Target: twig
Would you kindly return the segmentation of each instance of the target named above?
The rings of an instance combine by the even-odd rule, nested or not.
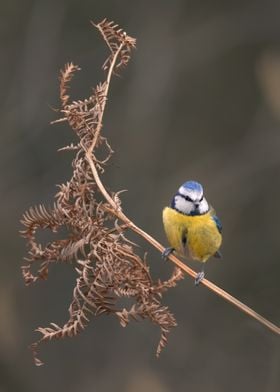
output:
[[[114,67],[118,56],[121,51],[122,46],[120,46],[113,59],[110,66],[107,77],[106,85],[105,98],[103,102],[102,114],[99,118],[99,121],[97,125],[98,135],[94,139],[89,149],[85,151],[87,160],[89,164],[96,183],[99,189],[112,208],[111,211],[117,218],[121,220],[130,227],[130,229],[134,231],[161,252],[164,250],[164,247],[150,235],[136,225],[120,210],[115,202],[108,193],[100,179],[99,175],[94,162],[92,153],[98,136],[102,127],[102,120],[107,100],[107,96],[109,91],[110,82]],[[258,321],[276,334],[280,335],[280,328],[231,295],[207,279],[204,279],[200,282],[209,289],[247,314]],[[176,266],[195,279],[197,273],[181,261],[175,255],[170,255],[169,258]]]
[[[165,249],[163,246],[151,236],[132,222],[122,211],[118,210],[114,201],[110,196],[103,185],[101,181],[93,161],[88,152],[86,155],[96,182],[100,190],[107,201],[112,207],[111,212],[115,214],[118,218],[128,225],[129,225],[130,229],[134,231],[161,252]],[[202,284],[212,291],[241,310],[242,311],[258,321],[276,334],[280,335],[280,328],[271,322],[237,299],[224,290],[219,287],[207,279],[203,279],[200,284]],[[174,255],[170,255],[169,258],[174,264],[195,279],[197,273],[181,261]]]
[[[121,43],[116,52],[112,60],[107,76],[106,83],[106,87],[104,93],[104,97],[105,99],[103,101],[102,106],[100,109],[100,114],[94,137],[91,144],[90,148],[89,148],[87,153],[92,154],[93,151],[100,134],[102,127],[102,122],[105,110],[110,83],[113,73],[114,68],[116,63],[116,61],[124,45],[125,44]],[[98,25],[93,24],[94,26],[98,28]]]

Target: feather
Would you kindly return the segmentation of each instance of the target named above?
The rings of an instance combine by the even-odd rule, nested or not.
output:
[[[216,224],[216,228],[217,227],[219,232],[222,233],[222,224],[219,218],[215,215],[213,215],[212,218]]]

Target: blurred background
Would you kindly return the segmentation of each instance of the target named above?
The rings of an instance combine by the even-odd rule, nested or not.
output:
[[[27,346],[37,338],[34,328],[53,322],[61,324],[68,320],[68,309],[76,276],[69,265],[58,265],[53,268],[48,281],[25,289],[20,269],[26,251],[24,240],[19,237],[21,215],[31,204],[50,204],[57,190],[56,185],[67,180],[71,172],[72,153],[57,153],[57,149],[74,140],[73,132],[64,125],[48,125],[58,116],[53,109],[59,107],[58,74],[68,60],[79,64],[83,70],[75,78],[72,85],[73,98],[84,98],[104,76],[101,66],[108,53],[99,33],[90,25],[89,20],[100,21],[105,17],[118,23],[131,35],[137,38],[137,48],[129,65],[113,82],[105,117],[104,132],[116,152],[103,179],[111,190],[129,189],[122,197],[125,212],[142,228],[166,245],[160,213],[180,184],[189,179],[196,179],[204,185],[206,197],[215,207],[224,225],[223,259],[207,263],[207,277],[278,325],[280,321],[279,251],[280,179],[280,1],[265,0],[225,2],[221,0],[205,1],[178,0],[168,1],[11,0],[1,4],[0,40],[1,130],[0,139],[1,201],[0,350],[0,391],[80,391],[115,392],[230,391],[275,392],[280,390],[280,346],[278,337],[203,287],[196,288],[188,276],[165,295],[163,300],[176,316],[178,327],[171,332],[168,345],[158,360],[155,355],[160,330],[148,322],[132,323],[124,330],[113,317],[95,318],[84,332],[76,338],[42,345],[40,356],[47,364],[39,369],[34,366]],[[160,254],[139,240],[140,253],[149,252],[148,259],[154,277],[167,277],[173,266],[161,261]],[[189,263],[197,270],[200,265]]]

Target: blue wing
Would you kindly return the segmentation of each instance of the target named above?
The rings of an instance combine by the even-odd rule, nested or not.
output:
[[[212,218],[215,222],[218,230],[221,234],[222,230],[222,224],[219,218],[215,215],[213,216],[212,217]]]

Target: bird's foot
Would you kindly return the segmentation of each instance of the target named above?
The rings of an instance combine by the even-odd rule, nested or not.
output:
[[[167,260],[167,259],[172,252],[174,252],[175,249],[171,247],[168,247],[167,249],[166,247],[162,253],[162,257],[164,261]]]
[[[220,258],[221,259],[223,257],[221,252],[219,250],[215,252],[214,257],[216,258]]]
[[[195,278],[195,285],[198,286],[202,280],[203,280],[205,276],[205,272],[203,270],[199,272],[198,272]]]

